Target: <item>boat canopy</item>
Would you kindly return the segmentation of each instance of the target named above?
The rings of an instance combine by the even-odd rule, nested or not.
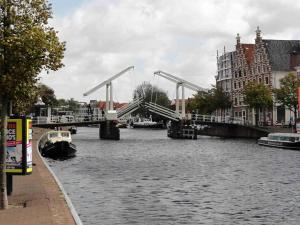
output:
[[[300,134],[294,133],[272,133],[268,135],[268,139],[271,140],[283,141],[294,142],[300,141]]]

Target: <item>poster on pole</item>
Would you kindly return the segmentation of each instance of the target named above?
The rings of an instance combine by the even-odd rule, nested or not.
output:
[[[7,128],[7,143],[6,166],[6,173],[14,175],[24,175],[32,173],[32,124],[31,119],[24,117],[12,117],[8,119]]]

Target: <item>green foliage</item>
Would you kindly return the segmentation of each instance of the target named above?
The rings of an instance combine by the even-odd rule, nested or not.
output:
[[[170,107],[170,103],[171,103],[167,95],[167,93],[157,87],[152,85],[152,84],[147,82],[143,82],[143,83],[137,86],[133,93],[133,99],[143,97],[145,102],[153,102],[159,105],[166,107]],[[135,113],[145,117],[149,117],[149,111],[144,108],[138,109]],[[157,119],[162,119],[160,118],[155,118]],[[155,117],[155,116],[153,117],[154,119]]]
[[[8,104],[9,100],[13,100],[14,104],[16,108],[15,112],[22,113],[26,111],[36,99],[38,89],[36,85],[39,75],[41,71],[57,70],[63,66],[61,62],[65,48],[65,44],[60,42],[57,36],[57,32],[52,27],[48,25],[48,21],[51,17],[51,7],[46,0],[0,0],[0,91],[1,89],[0,98],[2,105],[0,133],[1,131],[0,158],[0,209],[7,209],[6,181],[2,178],[6,175],[4,171],[6,164],[6,135],[7,122],[6,124]]]
[[[243,92],[244,96],[244,102],[249,105],[250,108],[259,109],[267,109],[271,107],[272,107],[273,103],[272,97],[272,93],[270,89],[266,86],[263,84],[252,83],[248,83],[245,87]]]
[[[78,109],[80,106],[79,102],[75,100],[72,98],[71,99],[66,101],[68,107],[67,110],[70,111],[74,111],[78,110]]]
[[[57,100],[54,93],[54,90],[46,85],[41,83],[39,84],[38,85],[38,95],[47,106],[51,106],[52,107],[57,105]]]
[[[170,101],[167,95],[167,93],[157,87],[152,85],[153,84],[146,82],[141,83],[143,84],[138,85],[136,89],[134,90],[133,97],[136,98],[144,97],[145,102],[153,102],[157,104],[162,106],[169,107],[170,105]]]
[[[276,101],[289,109],[294,112],[297,112],[298,106],[298,98],[297,91],[299,86],[300,88],[300,78],[292,73],[289,73],[289,74],[281,79],[280,80],[280,88],[278,89],[274,89],[273,92],[274,92]]]
[[[227,94],[220,88],[213,87],[212,89],[208,90],[208,92],[204,92],[204,91],[199,92],[188,102],[187,106],[187,110],[190,111],[196,111],[200,114],[211,114],[217,109],[225,109],[230,108],[232,104],[229,95],[225,95]]]
[[[0,85],[1,95],[5,96],[13,100],[19,111],[25,110],[28,106],[34,102],[38,90],[35,84],[38,80],[38,76],[42,70],[48,71],[51,70],[57,70],[63,66],[61,62],[65,48],[65,44],[60,42],[57,36],[57,32],[46,22],[51,18],[51,9],[47,1],[41,0],[0,0],[0,49],[1,53],[0,62],[1,73],[0,80]]]

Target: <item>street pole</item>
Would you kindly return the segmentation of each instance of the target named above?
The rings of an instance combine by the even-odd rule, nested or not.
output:
[[[0,154],[0,210],[7,209],[8,207],[7,191],[6,168],[6,159],[7,149],[6,145],[7,137],[7,125],[8,105],[9,101],[6,93],[1,93],[0,99],[2,104],[0,129],[1,133]],[[11,0],[6,0],[2,6],[3,17],[2,38],[5,39],[10,36],[9,35],[11,24],[10,18],[11,14],[11,7],[12,5]],[[7,54],[8,54],[7,49],[3,47],[2,59],[3,59],[2,71],[0,71],[1,75],[7,75],[8,71]]]

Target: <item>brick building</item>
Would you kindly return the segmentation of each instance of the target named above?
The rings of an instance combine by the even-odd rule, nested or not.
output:
[[[300,72],[300,40],[274,40],[262,39],[260,29],[257,28],[256,33],[255,44],[247,44],[241,43],[241,39],[238,33],[236,40],[236,49],[233,60],[233,66],[232,89],[231,93],[233,104],[233,117],[242,119],[245,121],[253,124],[255,119],[254,110],[249,108],[244,102],[242,93],[245,85],[249,82],[263,83],[270,88],[279,88],[279,80],[290,72],[296,73],[297,71]],[[274,108],[266,113],[266,121],[270,124],[274,124],[278,121],[286,123],[293,119],[291,116],[291,112],[279,105],[274,103]],[[259,121],[263,121],[264,116],[262,112],[259,112]]]

